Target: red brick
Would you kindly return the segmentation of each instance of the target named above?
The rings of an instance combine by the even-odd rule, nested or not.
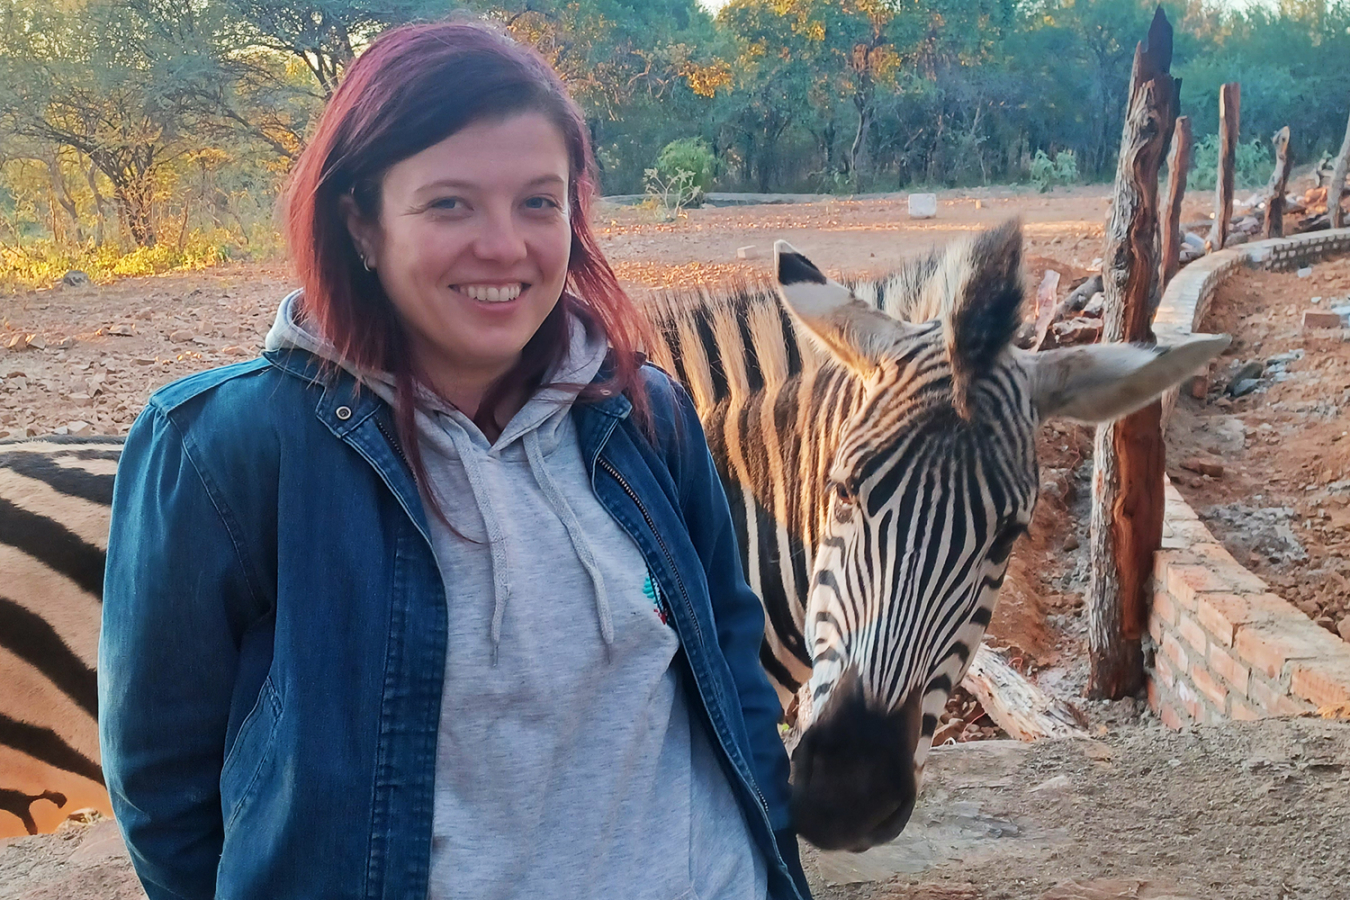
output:
[[[1217,645],[1211,647],[1209,658],[1210,668],[1238,693],[1245,695],[1249,678],[1249,668]]]
[[[1155,591],[1153,595],[1153,613],[1159,616],[1169,625],[1175,625],[1177,621],[1178,608],[1173,598],[1165,591]]]
[[[1150,677],[1146,679],[1146,692],[1148,705],[1150,709],[1159,710],[1161,701],[1157,678]]]
[[[1197,596],[1197,618],[1206,631],[1225,646],[1232,646],[1237,632],[1242,625],[1270,620],[1275,617],[1297,613],[1295,609],[1282,598],[1272,593],[1246,594],[1224,593],[1206,593]]]
[[[1178,632],[1185,641],[1198,652],[1201,659],[1203,659],[1208,645],[1208,639],[1205,632],[1194,618],[1190,615],[1182,614],[1178,621]]]
[[[1350,653],[1345,653],[1341,659],[1322,659],[1297,663],[1291,668],[1290,691],[1294,696],[1308,701],[1318,707],[1330,706],[1350,702]]]
[[[1221,710],[1226,709],[1227,689],[1221,685],[1204,665],[1204,661],[1202,657],[1191,667],[1190,674],[1192,680],[1200,694],[1213,703],[1215,707]]]
[[[1260,714],[1274,716],[1297,715],[1306,712],[1312,711],[1313,707],[1306,702],[1289,697],[1278,687],[1273,688],[1254,674],[1249,681],[1248,696]]]
[[[1263,717],[1258,712],[1245,702],[1237,697],[1230,697],[1230,718],[1237,721],[1255,721]]]
[[[1196,543],[1188,548],[1189,552],[1203,564],[1214,569],[1234,567],[1245,570],[1228,552],[1223,546],[1212,540],[1208,542]]]
[[[1184,541],[1187,548],[1193,545],[1214,542],[1214,536],[1195,516],[1174,518],[1169,515],[1166,523],[1170,528],[1172,537]]]
[[[1175,691],[1182,711],[1186,713],[1192,721],[1198,722],[1202,720],[1202,709],[1199,697],[1183,678],[1178,677],[1175,682]]]
[[[1187,724],[1182,715],[1170,704],[1164,703],[1159,712],[1159,717],[1164,725],[1173,730],[1179,730]]]
[[[1171,633],[1165,633],[1162,645],[1163,652],[1167,659],[1173,663],[1176,672],[1185,672],[1189,666],[1187,653],[1175,636]]]
[[[1181,565],[1169,565],[1166,570],[1164,583],[1168,592],[1181,607],[1187,610],[1196,609],[1197,594],[1205,592],[1231,592],[1233,586],[1204,565],[1196,564],[1183,564]]]
[[[1154,643],[1160,646],[1162,639],[1164,623],[1163,619],[1159,616],[1156,605],[1148,617],[1148,623],[1149,633]],[[1159,596],[1164,596],[1161,594],[1154,594],[1155,600]]]
[[[1343,321],[1339,315],[1333,312],[1317,310],[1304,310],[1302,318],[1302,326],[1303,330],[1316,329],[1338,329],[1343,327]]]
[[[1173,686],[1175,673],[1172,665],[1164,655],[1160,654],[1155,654],[1154,659],[1155,672],[1158,680],[1169,689]]]
[[[1286,664],[1293,660],[1314,659],[1323,656],[1335,656],[1345,643],[1306,619],[1301,620],[1283,620],[1273,623],[1242,626],[1234,642],[1238,657],[1274,680],[1279,680],[1284,674]]]

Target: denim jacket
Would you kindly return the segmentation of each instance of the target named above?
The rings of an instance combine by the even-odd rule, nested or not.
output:
[[[385,404],[346,373],[324,373],[316,357],[293,350],[183,378],[157,392],[128,435],[115,486],[99,657],[100,732],[104,773],[120,827],[149,898],[417,898],[426,896],[431,849],[434,772],[447,638],[447,591],[432,554],[424,507]],[[700,712],[768,867],[771,899],[809,898],[787,814],[788,760],[778,736],[779,703],[758,663],[764,613],[743,577],[728,504],[688,396],[657,369],[641,369],[655,410],[656,442],[639,433],[623,395],[574,405],[572,413],[596,496],[637,544],[666,598],[683,653],[677,655],[692,708]]]

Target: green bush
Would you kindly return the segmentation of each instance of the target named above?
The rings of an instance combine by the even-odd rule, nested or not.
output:
[[[1057,151],[1052,161],[1043,150],[1037,150],[1030,168],[1030,178],[1042,193],[1057,185],[1068,185],[1078,182],[1079,176],[1076,158],[1073,151]]]
[[[711,189],[716,174],[717,160],[708,143],[703,138],[683,138],[669,143],[661,150],[654,167],[664,181],[669,181],[677,178],[680,172],[691,172],[691,183],[702,195]]]
[[[1235,188],[1248,188],[1260,186],[1268,180],[1274,165],[1270,152],[1261,141],[1254,139],[1249,142],[1239,142],[1235,149]],[[1209,134],[1195,144],[1187,183],[1188,189],[1213,190],[1217,183],[1217,167],[1220,149],[1220,139],[1218,134]]]

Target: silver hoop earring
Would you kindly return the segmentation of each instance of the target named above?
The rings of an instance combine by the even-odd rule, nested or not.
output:
[[[368,263],[367,258],[363,255],[361,255],[360,258],[365,271],[369,272],[373,272],[374,268]]]

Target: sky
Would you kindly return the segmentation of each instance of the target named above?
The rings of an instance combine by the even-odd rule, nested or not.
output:
[[[1213,5],[1230,8],[1243,9],[1253,6],[1270,5],[1274,0],[1209,0]],[[715,14],[722,7],[730,0],[697,0],[702,6]]]

